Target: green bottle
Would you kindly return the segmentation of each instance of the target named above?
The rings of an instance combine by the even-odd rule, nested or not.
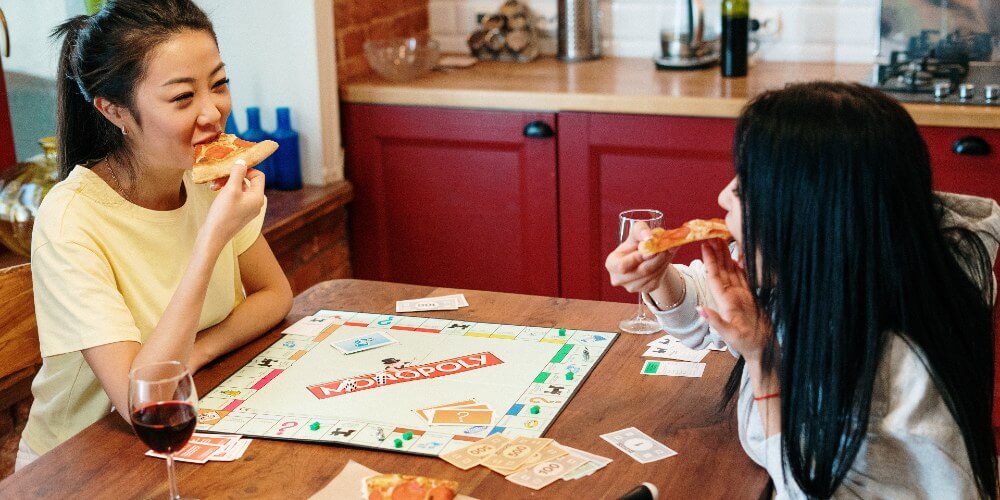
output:
[[[725,77],[740,77],[747,75],[748,59],[749,7],[749,0],[722,0],[721,66],[721,74]]]

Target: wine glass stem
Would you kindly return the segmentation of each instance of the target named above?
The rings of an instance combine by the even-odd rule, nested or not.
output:
[[[636,319],[646,319],[645,309],[643,301],[642,293],[638,293],[638,307],[636,315]]]
[[[166,457],[170,495],[170,500],[179,500],[181,499],[177,485],[176,480],[174,466],[174,459],[172,453],[168,453]]]

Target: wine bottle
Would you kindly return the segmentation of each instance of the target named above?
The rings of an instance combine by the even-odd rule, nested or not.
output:
[[[271,139],[271,136],[262,129],[260,118],[260,107],[248,107],[247,111],[248,127],[241,136],[242,139],[253,142],[259,142],[264,140]],[[275,176],[273,156],[259,163],[255,168],[265,175],[265,183],[266,187],[273,187],[276,180]]]
[[[722,0],[721,66],[721,73],[723,77],[740,77],[747,75],[748,58],[749,10],[749,0]]]
[[[299,134],[291,128],[289,107],[278,107],[277,112],[277,128],[272,134],[273,139],[280,145],[274,155],[274,170],[276,179],[275,188],[282,190],[299,190],[302,186],[299,141]]]

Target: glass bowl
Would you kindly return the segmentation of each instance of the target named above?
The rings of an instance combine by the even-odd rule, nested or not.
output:
[[[381,76],[389,80],[400,82],[412,80],[421,76],[432,70],[436,65],[440,56],[440,47],[438,41],[413,37],[407,38],[394,38],[375,40],[369,40],[364,43],[364,53],[371,68]]]

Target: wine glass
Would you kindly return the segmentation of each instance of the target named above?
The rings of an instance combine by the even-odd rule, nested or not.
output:
[[[192,377],[184,364],[177,361],[166,361],[143,366],[134,369],[129,375],[129,403],[132,426],[139,437],[152,451],[166,455],[170,495],[171,500],[180,499],[175,477],[173,453],[184,447],[192,435],[197,423],[197,396]]]
[[[649,209],[633,209],[621,212],[619,216],[619,241],[623,242],[628,238],[633,224],[639,222],[644,222],[650,229],[663,226],[663,213],[657,210]],[[627,333],[646,335],[661,331],[661,327],[656,319],[649,316],[644,306],[641,293],[638,299],[638,309],[635,316],[621,321],[618,328]]]

